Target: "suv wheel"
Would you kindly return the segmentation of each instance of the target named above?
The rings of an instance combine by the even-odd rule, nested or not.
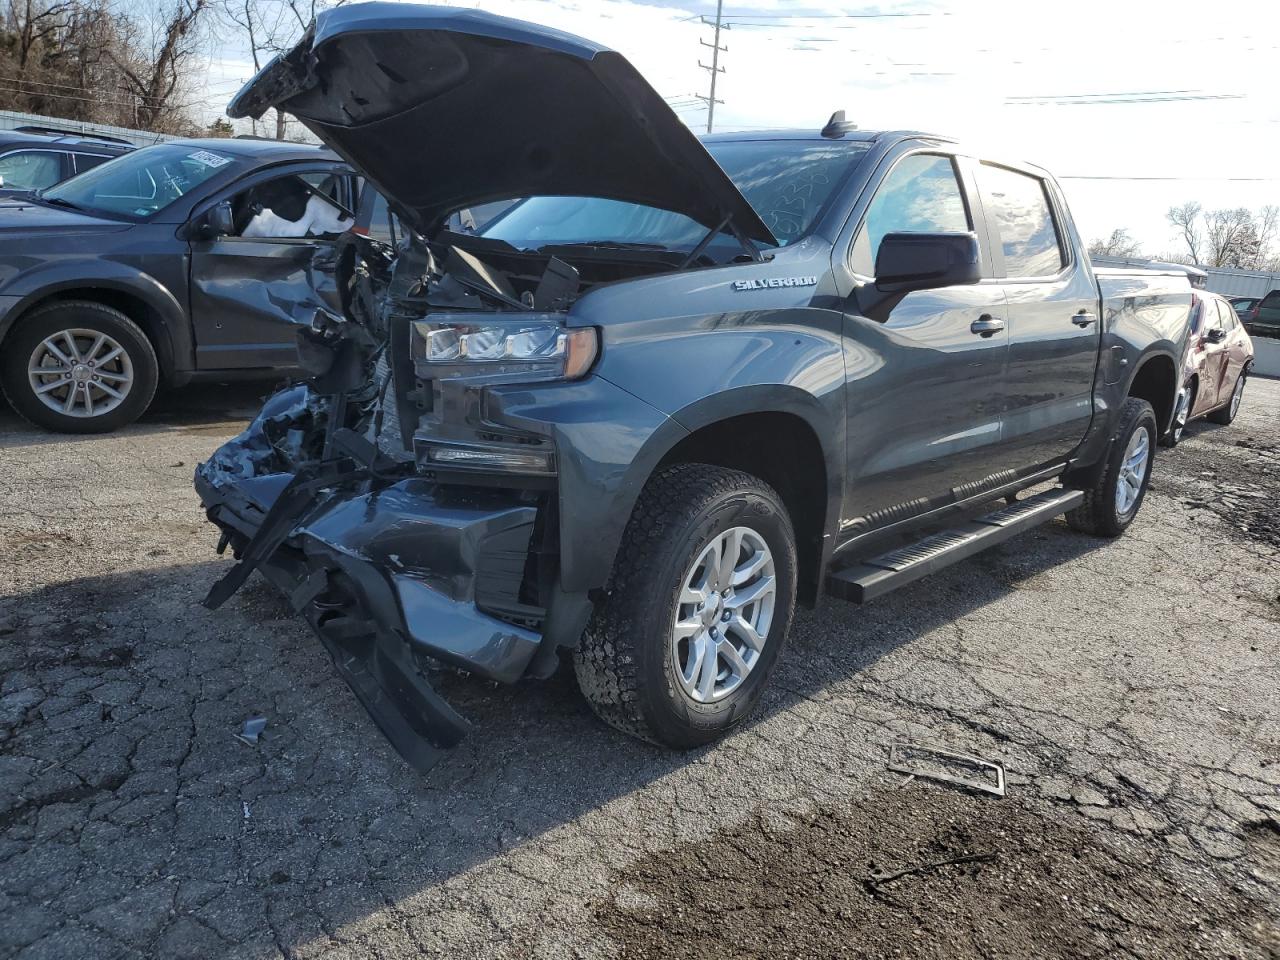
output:
[[[98,303],[67,301],[41,306],[19,322],[0,350],[0,386],[12,407],[29,422],[50,430],[71,433],[98,433],[111,431],[134,421],[149,406],[158,382],[158,364],[153,346],[140,328],[121,312]]]
[[[1157,423],[1152,407],[1146,400],[1128,398],[1121,410],[1117,432],[1100,475],[1091,487],[1086,489],[1084,503],[1067,514],[1068,523],[1076,530],[1101,536],[1114,537],[1124,532],[1136,516],[1146,493],[1151,473],[1157,433]]]
[[[737,471],[701,464],[681,464],[661,471],[645,486],[626,529],[605,597],[597,606],[574,660],[580,688],[600,718],[624,732],[671,747],[689,748],[713,741],[745,718],[757,702],[789,629],[796,590],[796,550],[791,521],[778,495],[759,479]]]
[[[1208,415],[1208,419],[1215,423],[1222,425],[1228,425],[1232,423],[1238,413],[1241,404],[1247,377],[1247,372],[1242,370],[1235,384],[1230,399],[1227,404]]]

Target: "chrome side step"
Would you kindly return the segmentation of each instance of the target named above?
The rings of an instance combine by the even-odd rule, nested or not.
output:
[[[826,591],[833,596],[860,603],[876,598],[1046,522],[1080,505],[1085,497],[1082,491],[1058,488],[1022,500],[980,517],[957,528],[938,533],[870,560],[830,572],[827,578]]]

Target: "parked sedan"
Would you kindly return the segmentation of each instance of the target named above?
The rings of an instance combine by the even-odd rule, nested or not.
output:
[[[1254,358],[1253,344],[1231,303],[1224,297],[1203,291],[1194,291],[1190,321],[1191,332],[1184,356],[1184,386],[1178,397],[1178,404],[1172,425],[1162,441],[1165,446],[1174,446],[1179,442],[1188,422],[1203,416],[1218,424],[1231,424],[1238,412],[1249,370]]]
[[[1254,297],[1230,297],[1229,301],[1240,320],[1247,321],[1254,307],[1260,302],[1260,298]]]

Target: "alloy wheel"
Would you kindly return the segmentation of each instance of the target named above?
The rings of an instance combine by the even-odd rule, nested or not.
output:
[[[1150,456],[1150,444],[1147,430],[1139,428],[1133,434],[1127,446],[1117,481],[1115,497],[1117,514],[1124,518],[1135,507],[1142,489]]]
[[[133,364],[125,348],[111,336],[96,330],[75,328],[57,332],[47,337],[36,346],[28,362],[28,376],[32,391],[44,405],[61,414],[81,418],[101,416],[117,408],[127,397],[134,384]]]
[[[698,554],[681,581],[681,589],[671,633],[670,650],[678,681],[685,695],[697,703],[708,703],[721,700],[739,688],[759,661],[772,624],[777,589],[773,556],[765,540],[753,529],[737,526],[715,535]]]

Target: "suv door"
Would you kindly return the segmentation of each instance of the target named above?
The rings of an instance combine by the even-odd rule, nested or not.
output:
[[[321,162],[278,167],[241,180],[197,208],[190,221],[190,310],[196,338],[196,369],[295,368],[297,326],[310,324],[318,308],[342,312],[331,264],[322,254],[332,251],[335,230],[318,236],[305,235],[306,206],[317,193],[327,197],[324,208],[333,216],[325,226],[337,227],[336,217],[346,215],[344,230],[353,225],[354,177],[346,167]],[[200,227],[215,205],[231,203],[233,233],[202,239]]]
[[[25,191],[47,188],[74,174],[69,155],[63,151],[53,149],[40,148],[13,150],[0,156],[0,189]]]
[[[1003,448],[1013,469],[1026,473],[1065,460],[1081,442],[1091,421],[1093,409],[1092,391],[1098,359],[1100,331],[1098,290],[1089,265],[1075,255],[1061,202],[1050,181],[1033,173],[982,161],[975,171],[986,217],[996,277],[1001,277],[1008,306],[1010,330],[1008,369],[1009,406],[1004,414]]]
[[[859,314],[855,296],[849,299],[844,321],[848,415],[844,533],[853,536],[919,515],[999,484],[990,465],[1000,440],[1007,345],[1005,295],[997,282],[982,283],[908,293],[880,323]],[[971,185],[963,182],[955,157],[930,150],[901,155],[881,179],[853,237],[848,266],[859,284],[873,284],[875,258],[882,237],[892,232],[983,232]]]

